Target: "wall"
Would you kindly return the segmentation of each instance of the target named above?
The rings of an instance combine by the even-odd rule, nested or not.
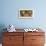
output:
[[[45,27],[46,29],[46,20],[45,22],[46,18],[46,7],[45,3],[46,5],[46,0],[1,0],[1,11],[0,20],[0,24],[4,24],[6,26],[10,24],[16,25],[14,26],[17,28],[24,28],[35,27],[39,27],[40,24],[41,27]],[[22,8],[24,8],[33,9],[34,13],[34,18],[30,19],[19,19],[18,17],[19,13],[18,15],[18,10]]]

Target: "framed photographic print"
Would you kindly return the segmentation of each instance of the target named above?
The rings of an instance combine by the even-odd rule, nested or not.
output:
[[[33,10],[31,9],[20,9],[19,12],[19,18],[32,18],[33,16]]]

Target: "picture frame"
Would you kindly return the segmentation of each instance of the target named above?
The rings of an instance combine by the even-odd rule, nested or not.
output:
[[[19,9],[19,18],[32,18],[34,16],[34,12],[33,9]]]

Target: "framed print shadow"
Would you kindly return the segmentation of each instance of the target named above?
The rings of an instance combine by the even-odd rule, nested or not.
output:
[[[19,18],[32,18],[33,16],[33,10],[31,9],[20,9],[19,12]]]

